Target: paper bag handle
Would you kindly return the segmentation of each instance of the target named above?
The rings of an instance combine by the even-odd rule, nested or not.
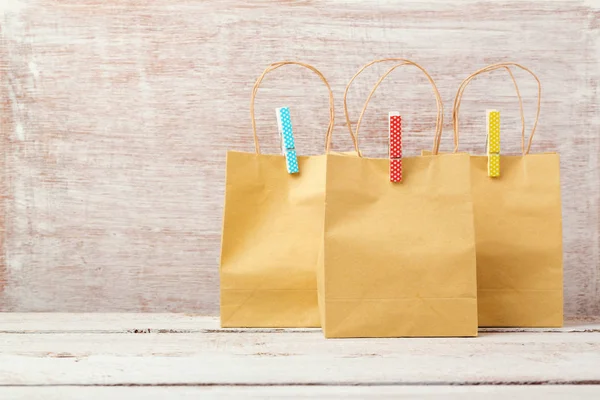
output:
[[[291,61],[281,61],[269,65],[257,79],[253,88],[250,101],[250,110],[252,127],[256,154],[260,154],[260,149],[257,132],[254,107],[255,105],[255,99],[258,89],[266,74],[285,65],[298,65],[308,69],[315,73],[325,84],[329,93],[329,111],[330,119],[326,134],[325,151],[328,152],[330,147],[331,137],[334,126],[334,102],[332,90],[328,82],[321,72],[312,66],[301,62]]]
[[[346,87],[343,100],[344,102],[344,110],[347,126],[353,139],[355,149],[360,157],[362,157],[358,144],[358,135],[361,123],[369,103],[376,90],[386,77],[397,68],[404,65],[412,65],[418,68],[424,73],[431,84],[436,98],[437,111],[435,132],[433,154],[437,154],[438,150],[436,146],[438,136],[441,136],[443,125],[443,105],[440,94],[433,79],[427,71],[420,65],[410,60],[402,58],[385,58],[370,62],[361,67],[358,71],[350,80]],[[347,95],[350,87],[354,80],[366,69],[372,65],[388,61],[399,61],[400,63],[392,67],[384,74],[380,78],[374,86],[366,100],[358,120],[355,133],[353,133],[347,105]]]
[[[502,63],[492,64],[477,71],[468,76],[460,85],[455,98],[453,108],[454,151],[457,152],[459,145],[459,111],[462,98],[466,86],[477,76],[484,73],[503,68],[507,70],[514,84],[519,103],[522,125],[521,140],[522,154],[525,155],[529,153],[531,148],[533,138],[539,119],[541,103],[541,83],[537,75],[527,68],[517,63],[511,62],[504,62]],[[525,146],[525,122],[522,99],[517,82],[509,66],[517,67],[531,74],[536,81],[538,86],[537,109],[535,120],[528,141],[527,146]],[[438,147],[440,139],[438,137]]]

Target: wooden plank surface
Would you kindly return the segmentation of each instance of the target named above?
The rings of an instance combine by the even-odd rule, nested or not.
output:
[[[326,340],[318,329],[293,330],[269,329],[257,330],[219,329],[217,321],[211,317],[167,316],[80,314],[60,315],[48,314],[22,315],[24,323],[19,327],[14,323],[19,314],[2,314],[0,318],[0,326],[7,328],[0,334],[0,386],[141,386],[291,386],[408,386],[431,385],[525,385],[600,384],[600,320],[574,321],[570,327],[547,332],[532,330],[500,332],[482,332],[478,338],[398,339],[358,339]]]
[[[320,332],[320,329],[310,328],[276,329],[266,328],[261,329],[219,328],[219,317],[211,317],[191,314],[129,313],[30,313],[0,313],[0,333],[169,333],[189,333],[240,332],[261,333],[284,332],[288,333],[315,332]],[[587,333],[596,332],[600,323],[600,316],[565,320],[564,326],[560,328],[479,328],[480,332],[496,333],[509,332],[528,332],[567,333],[574,332]]]
[[[600,315],[600,118],[598,111],[600,18],[598,1],[391,1],[315,1],[89,0],[1,0],[0,7],[0,133],[3,155],[0,159],[0,311],[68,311],[194,312],[215,315],[218,311],[218,265],[226,149],[253,150],[247,106],[253,82],[269,62],[292,58],[316,65],[330,81],[336,97],[335,150],[350,149],[340,107],[345,84],[359,66],[373,59],[390,56],[410,58],[422,64],[435,78],[445,103],[445,135],[441,150],[451,149],[450,106],[459,83],[471,72],[487,64],[505,60],[517,61],[536,71],[543,83],[542,114],[532,151],[560,151],[562,160],[563,217],[565,258],[565,310],[567,316]],[[269,75],[258,95],[257,114],[261,142],[266,152],[279,151],[273,107],[290,105],[300,153],[321,153],[327,121],[326,93],[320,82],[312,75],[295,67]],[[364,121],[361,144],[367,155],[385,156],[385,117],[392,104],[411,104],[405,118],[405,153],[409,155],[430,147],[435,117],[434,100],[426,81],[416,71],[405,69],[378,92]],[[501,109],[506,134],[502,151],[519,153],[519,117],[512,87],[500,71],[472,83],[465,95],[461,120],[463,149],[483,153],[485,145],[482,107]],[[361,105],[383,67],[367,72],[350,93],[350,110],[355,121]],[[517,73],[527,109],[528,129],[533,125],[535,86],[525,74]]]
[[[562,400],[597,399],[600,394],[600,386],[579,385],[575,386],[567,385],[563,386],[467,386],[436,386],[432,387],[416,386],[370,386],[366,387],[346,386],[326,386],[232,387],[215,386],[207,387],[43,387],[20,387],[0,388],[0,396],[7,400],[75,400],[136,399],[153,400],[176,399],[220,399],[225,398],[278,399],[282,398],[319,399],[383,399],[387,398],[464,400],[473,399],[498,400],[527,400],[540,398],[546,400]]]

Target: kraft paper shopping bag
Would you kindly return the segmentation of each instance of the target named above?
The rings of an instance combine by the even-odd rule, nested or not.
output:
[[[316,265],[322,235],[323,219],[325,172],[325,156],[297,156],[298,173],[289,173],[286,167],[286,155],[267,155],[260,152],[254,118],[254,97],[263,78],[266,74],[284,65],[293,64],[305,67],[317,74],[329,91],[330,122],[325,135],[328,150],[334,119],[333,95],[327,81],[320,72],[310,65],[297,62],[283,62],[270,65],[258,79],[254,87],[251,102],[252,123],[256,149],[255,153],[247,153],[232,151],[227,152],[225,201],[220,271],[221,287],[221,326],[226,327],[319,327],[319,318],[316,287]]]
[[[479,155],[470,157],[470,169],[474,205],[477,254],[479,321],[480,326],[525,327],[548,327],[561,326],[563,322],[563,277],[561,200],[559,155],[555,153],[529,154],[540,111],[541,84],[537,76],[530,70],[516,63],[499,63],[484,68],[472,74],[462,82],[455,99],[453,112],[454,122],[455,153],[459,143],[458,117],[463,92],[470,81],[480,74],[498,69],[507,69],[516,86],[524,124],[521,97],[510,67],[520,68],[530,73],[538,82],[538,97],[536,118],[527,144],[525,144],[524,125],[522,133],[522,155],[501,155],[494,161],[499,163],[498,176],[488,176],[488,162],[495,160]]]
[[[324,235],[317,273],[321,322],[325,336],[329,338],[358,337],[445,336],[477,336],[477,299],[474,228],[468,154],[433,155],[426,157],[402,157],[403,178],[401,182],[390,182],[390,159],[365,158],[359,151],[357,157],[328,154],[326,165]],[[443,124],[443,109],[437,88],[428,73],[415,63],[402,59],[393,60],[421,68],[432,84],[438,106],[436,137]],[[359,118],[355,135],[357,139],[362,117]],[[379,81],[373,90],[382,82],[387,73]]]

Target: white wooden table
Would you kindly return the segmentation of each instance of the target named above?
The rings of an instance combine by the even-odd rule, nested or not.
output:
[[[461,399],[483,397],[487,400],[509,398],[600,398],[600,319],[569,321],[563,329],[483,329],[478,338],[400,339],[355,339],[325,340],[317,329],[219,329],[218,318],[179,314],[76,314],[0,313],[0,399],[140,398],[149,399],[178,398],[251,397],[380,398],[384,397]]]

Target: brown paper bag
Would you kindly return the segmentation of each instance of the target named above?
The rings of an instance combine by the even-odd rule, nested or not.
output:
[[[477,336],[476,266],[472,203],[469,174],[469,156],[464,154],[434,155],[427,157],[403,157],[404,178],[400,183],[390,183],[389,159],[363,158],[359,151],[358,157],[327,154],[326,198],[323,246],[317,273],[321,322],[325,336],[329,338],[356,337],[445,336]],[[438,122],[435,133],[441,130],[443,114],[441,99],[431,77],[419,66],[407,60],[394,59],[420,68],[432,83],[438,105]],[[356,138],[360,127],[361,116],[356,127]],[[376,85],[371,94],[386,76],[386,73]]]
[[[502,63],[488,66],[476,72],[463,81],[456,96],[454,108],[455,151],[458,151],[458,114],[464,89],[473,78],[482,73],[502,68],[507,69],[515,85],[519,99],[523,124],[522,137],[522,155],[500,155],[500,177],[487,177],[487,156],[471,156],[471,177],[474,205],[477,252],[479,326],[502,327],[550,327],[563,326],[563,272],[562,253],[561,198],[559,174],[559,155],[554,153],[529,154],[539,115],[541,87],[539,80],[529,69],[514,63]],[[525,147],[523,107],[520,94],[509,66],[521,68],[532,74],[538,83],[538,108],[534,125],[528,143]]]
[[[285,155],[261,155],[257,139],[254,117],[254,97],[263,77],[269,72],[286,64],[295,64],[308,68],[317,74],[329,89],[330,119],[326,141],[328,149],[334,121],[334,110],[333,97],[330,87],[323,75],[312,66],[296,62],[274,63],[265,70],[254,86],[251,102],[251,111],[256,153],[247,153],[231,151],[227,152],[226,175],[226,187],[220,271],[221,287],[221,327],[320,327],[317,299],[315,269],[322,236],[324,197],[325,156],[298,156],[299,174],[289,174],[286,169]]]

